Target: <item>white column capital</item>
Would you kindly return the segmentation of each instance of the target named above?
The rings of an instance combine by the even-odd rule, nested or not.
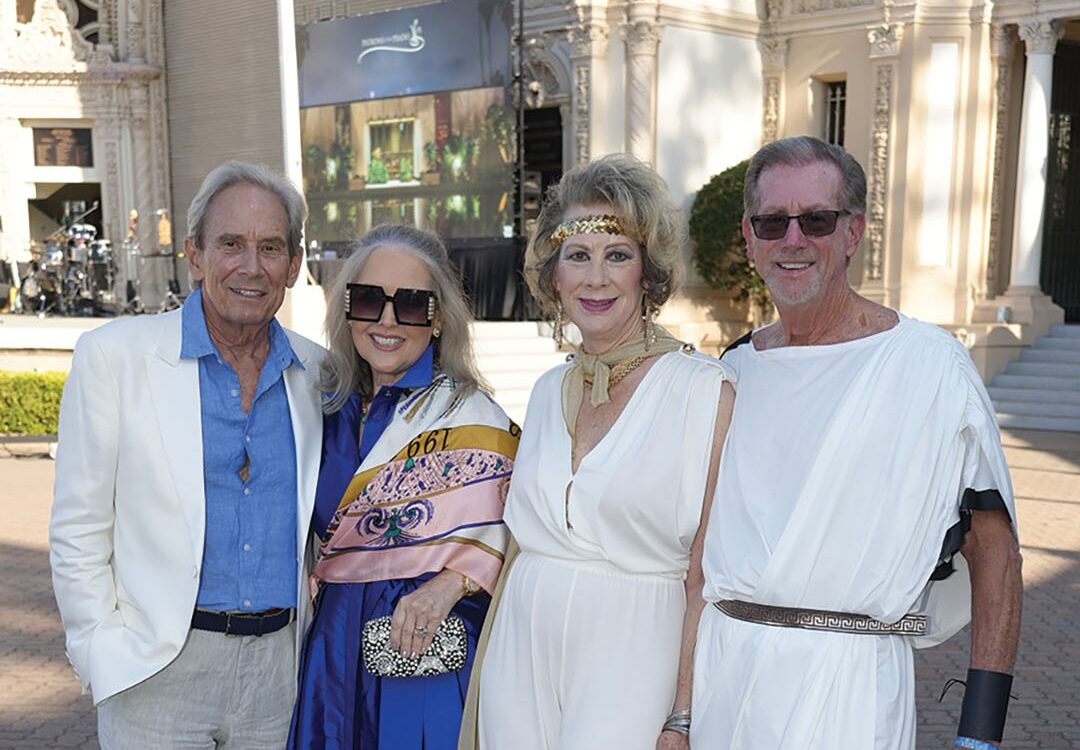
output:
[[[569,29],[567,33],[567,39],[571,46],[571,58],[575,60],[585,60],[595,57],[603,56],[606,52],[608,37],[608,30],[606,26],[598,23],[586,21],[580,21]]]
[[[662,31],[662,26],[654,21],[643,20],[625,23],[622,27],[622,36],[627,45],[627,55],[633,57],[640,56],[657,57]]]
[[[899,23],[885,23],[879,26],[868,29],[867,35],[870,46],[870,58],[875,59],[899,56],[904,27]]]
[[[761,56],[764,71],[782,71],[786,69],[786,61],[789,43],[788,39],[784,37],[769,36],[758,40],[758,45]]]
[[[1053,54],[1057,43],[1064,33],[1064,28],[1059,22],[1041,18],[1031,18],[1020,23],[1018,29],[1019,36],[1025,41],[1027,54]]]
[[[996,59],[1005,60],[1011,59],[1014,54],[1015,44],[1018,37],[1016,27],[1012,25],[998,24],[994,24],[991,28],[991,56]]]

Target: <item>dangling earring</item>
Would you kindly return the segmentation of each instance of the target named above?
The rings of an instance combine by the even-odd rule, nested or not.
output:
[[[642,317],[644,328],[644,347],[646,351],[656,342],[656,333],[653,321],[654,311],[650,302],[646,296],[643,296],[642,305]]]
[[[435,326],[432,332],[432,336],[437,339],[441,336],[441,328],[437,326]]]
[[[564,342],[563,329],[563,308],[560,300],[556,308],[552,336],[555,343],[558,349],[562,348]]]

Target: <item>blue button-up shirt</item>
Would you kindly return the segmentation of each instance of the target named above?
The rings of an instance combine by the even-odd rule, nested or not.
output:
[[[198,359],[203,450],[203,468],[206,510],[205,541],[197,607],[218,611],[255,611],[296,607],[298,558],[296,546],[297,526],[297,481],[295,444],[283,372],[288,366],[302,367],[282,327],[273,319],[269,324],[270,349],[259,378],[250,412],[243,412],[239,377],[223,359],[208,334],[200,289],[187,298],[182,313],[181,359]],[[246,479],[241,475],[246,464]]]

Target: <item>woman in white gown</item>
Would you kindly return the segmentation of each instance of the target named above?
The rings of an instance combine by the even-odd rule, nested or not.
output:
[[[701,549],[706,515],[734,397],[724,366],[677,340],[651,321],[676,287],[686,240],[684,218],[667,197],[666,185],[651,168],[627,155],[611,155],[569,171],[550,194],[526,253],[526,275],[535,297],[554,314],[557,341],[567,318],[580,330],[582,341],[571,361],[543,375],[531,395],[504,518],[521,549],[505,578],[479,680],[478,746],[487,750],[646,750],[687,747],[693,639],[702,607]],[[462,747],[476,746],[464,733]]]

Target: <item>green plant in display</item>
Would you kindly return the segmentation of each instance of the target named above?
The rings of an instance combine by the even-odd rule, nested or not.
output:
[[[311,190],[325,188],[325,162],[326,156],[321,147],[315,144],[307,146],[303,153],[303,166],[302,170],[306,189]]]
[[[471,180],[476,173],[479,159],[479,139],[473,136],[465,137],[465,156],[468,167],[467,172],[467,177]]]
[[[349,178],[353,171],[355,164],[355,150],[350,143],[343,143],[335,140],[330,149],[330,156],[334,158],[337,163],[337,167],[335,175],[334,186],[341,188],[347,188]]]
[[[438,171],[439,167],[438,148],[436,142],[430,141],[425,143],[423,149],[427,171]]]
[[[745,175],[749,160],[733,166],[714,176],[698,192],[692,207],[689,221],[690,235],[694,243],[694,257],[696,268],[706,283],[715,288],[735,292],[735,299],[739,301],[749,300],[761,309],[766,309],[772,304],[767,287],[747,259],[741,229],[743,210],[742,194]]]
[[[338,179],[338,160],[331,156],[327,156],[324,161],[324,170],[325,182],[327,187],[332,187],[336,186]]]
[[[484,134],[487,139],[495,144],[503,161],[508,162],[512,160],[513,150],[513,126],[511,112],[505,106],[496,103],[491,105],[485,114],[484,127]]]
[[[450,134],[443,148],[441,171],[452,181],[457,182],[463,179],[468,167],[468,157],[466,140],[458,134]]]
[[[388,182],[390,178],[389,170],[384,162],[380,159],[373,156],[368,166],[367,181],[370,184],[382,184]]]
[[[399,160],[398,171],[398,179],[402,181],[411,181],[414,179],[413,164],[413,159],[409,156],[404,156]]]
[[[14,372],[0,372],[0,433],[11,434],[56,434],[60,402],[66,374],[61,372],[32,373]]]

